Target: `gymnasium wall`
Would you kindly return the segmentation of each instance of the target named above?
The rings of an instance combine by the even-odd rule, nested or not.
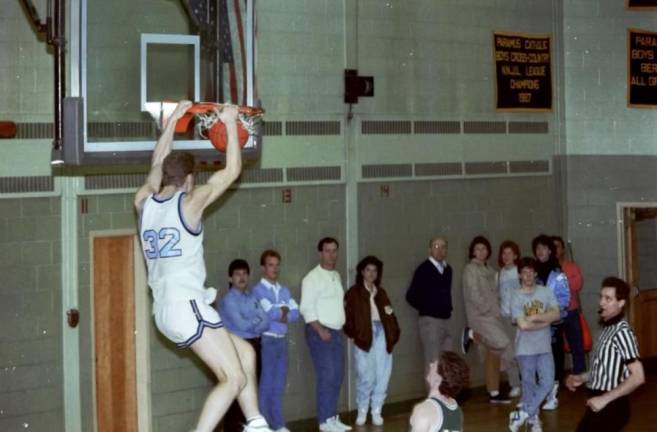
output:
[[[384,280],[400,319],[403,337],[396,351],[389,401],[419,397],[423,391],[415,315],[402,298],[415,265],[425,258],[429,237],[443,233],[450,242],[449,260],[455,268],[453,336],[464,322],[460,278],[470,237],[483,232],[495,245],[505,238],[517,239],[526,252],[535,233],[567,231],[587,280],[583,301],[587,314],[593,314],[599,277],[617,270],[616,201],[657,201],[652,174],[657,167],[655,111],[625,108],[625,27],[656,28],[656,13],[625,12],[622,1],[461,0],[457,2],[425,0],[268,0],[258,2],[258,87],[269,127],[261,162],[245,171],[243,181],[213,208],[205,226],[208,284],[225,291],[225,270],[232,257],[248,258],[254,276],[258,274],[257,258],[262,249],[274,246],[283,252],[282,277],[298,300],[300,279],[316,263],[315,244],[322,235],[335,235],[342,243],[339,268],[347,284],[359,257],[376,253],[385,261]],[[33,431],[64,431],[62,336],[62,221],[74,228],[74,248],[79,257],[76,288],[82,316],[90,316],[89,231],[136,228],[130,200],[136,186],[133,173],[113,168],[106,185],[93,186],[102,169],[51,174],[48,123],[52,121],[52,56],[31,29],[17,1],[0,7],[0,118],[16,119],[23,132],[18,139],[0,141],[0,238],[5,256],[0,267],[8,275],[0,285],[0,307],[7,322],[0,352],[0,430],[27,423]],[[552,33],[554,108],[547,113],[506,113],[494,111],[492,31]],[[95,43],[106,48],[106,59],[91,59],[90,70],[107,77],[89,90],[90,97],[109,96],[112,108],[98,115],[101,121],[122,120],[121,100],[134,105],[136,80],[120,80],[135,75],[135,47],[126,48],[112,35],[112,23],[122,19],[138,21],[144,32],[187,31],[178,3],[148,1],[128,7],[102,2],[112,20],[96,19]],[[181,430],[192,422],[212,382],[208,374],[187,354],[175,351],[154,329],[150,332],[154,431]],[[292,327],[289,383],[284,410],[289,421],[314,415],[314,393],[300,390],[307,385],[311,364],[300,324]],[[91,324],[84,320],[79,330],[82,430],[92,430]],[[361,98],[349,117],[343,98],[342,72],[346,68],[357,68],[360,74],[375,76],[375,98]],[[63,188],[73,188],[75,214],[63,214]],[[345,385],[340,409],[346,409],[349,391]],[[476,353],[467,357],[474,369],[480,369]],[[283,191],[290,189],[292,203],[282,203]],[[87,213],[78,214],[80,201],[87,200]],[[36,321],[25,318],[34,308],[39,317]],[[482,384],[481,376],[474,375],[474,385]],[[34,1],[43,12],[45,0]],[[114,68],[102,67],[108,59]]]
[[[529,253],[532,238],[539,232],[555,233],[559,229],[557,214],[559,198],[552,178],[548,176],[535,177],[405,182],[374,182],[359,184],[359,248],[361,256],[374,254],[384,261],[382,284],[386,289],[396,311],[401,328],[401,339],[394,352],[393,369],[388,400],[397,401],[420,397],[425,390],[421,371],[423,367],[422,352],[417,331],[417,312],[407,304],[404,297],[414,270],[427,256],[431,237],[441,235],[449,241],[449,253],[447,259],[454,271],[452,291],[454,308],[449,329],[456,345],[465,322],[465,316],[461,280],[462,269],[468,261],[467,250],[472,237],[481,234],[486,235],[493,245],[491,264],[497,266],[497,246],[506,239],[515,239],[519,244],[523,254]],[[472,381],[475,386],[483,385],[481,361],[475,349],[467,357],[472,369]]]
[[[258,188],[235,191],[231,190],[210,210],[204,223],[205,253],[207,268],[207,286],[217,287],[220,297],[227,292],[227,271],[229,263],[237,257],[246,259],[251,267],[251,282],[256,283],[260,276],[259,255],[265,248],[276,248],[282,255],[281,282],[289,286],[294,297],[299,301],[301,279],[317,262],[316,244],[320,238],[330,235],[344,241],[344,188],[340,185],[291,187],[292,202],[284,204],[280,199],[282,188]],[[153,431],[179,431],[194,423],[206,395],[215,380],[212,374],[198,362],[189,350],[179,350],[151,325],[150,340],[150,354]],[[92,231],[136,229],[132,206],[132,194],[111,194],[98,196],[91,195],[79,197],[88,211],[81,216],[80,233],[80,304],[82,316],[91,316],[91,294],[89,262],[89,235]],[[312,367],[303,332],[303,324],[290,325],[290,360],[285,405],[286,416],[291,420],[310,417],[314,411],[314,394],[308,380],[308,374]],[[80,323],[83,430],[91,430],[93,426],[93,390],[91,365],[85,359],[92,358],[91,323],[87,320]],[[345,275],[345,263],[343,255],[339,261],[339,271]]]
[[[3,330],[0,337],[0,430],[7,431],[23,430],[52,431],[64,431],[62,390],[61,281],[61,262],[60,203],[58,197],[0,199],[0,314]]]
[[[628,108],[627,103],[627,28],[633,28],[657,32],[657,13],[653,11],[629,11],[624,8],[626,2],[610,0],[588,0],[584,1],[565,1],[563,8],[564,79],[565,97],[564,123],[567,139],[566,154],[558,157],[557,164],[563,167],[565,224],[564,229],[572,245],[575,256],[582,269],[585,283],[582,295],[583,308],[591,323],[596,321],[599,286],[603,276],[618,274],[621,265],[617,229],[620,222],[616,207],[618,202],[657,203],[657,186],[653,175],[657,168],[657,110],[648,108]],[[591,328],[597,334],[597,325]]]

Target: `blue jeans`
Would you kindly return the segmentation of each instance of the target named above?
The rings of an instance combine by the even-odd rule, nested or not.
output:
[[[344,349],[343,334],[341,330],[337,330],[329,329],[331,336],[330,340],[326,342],[322,340],[318,334],[310,325],[305,325],[306,339],[310,352],[315,371],[316,385],[315,384],[316,398],[316,407],[318,420],[320,424],[326,422],[326,420],[337,415],[337,408],[344,372]]]
[[[260,377],[259,392],[259,399],[260,411],[267,421],[271,429],[278,429],[284,427],[285,424],[282,413],[282,402],[285,389],[288,365],[288,342],[287,337],[280,338],[264,335],[261,338],[261,344],[262,368]]]
[[[369,352],[354,346],[354,361],[356,372],[356,403],[359,411],[367,411],[370,405],[371,398],[371,406],[373,411],[380,411],[383,405],[392,369],[392,355],[387,352],[384,329],[380,321],[372,322],[373,340]]]
[[[565,335],[569,345],[572,357],[573,373],[578,374],[585,372],[586,368],[585,360],[585,356],[583,348],[582,333],[580,322],[579,310],[569,310],[564,321],[564,325]]]
[[[523,410],[531,417],[537,413],[541,404],[545,399],[553,387],[554,381],[554,362],[551,352],[531,355],[520,355],[516,357],[518,363],[520,367],[521,376],[522,394],[521,401],[523,406]]]

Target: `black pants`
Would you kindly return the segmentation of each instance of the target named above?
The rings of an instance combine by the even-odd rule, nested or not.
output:
[[[565,354],[563,346],[564,344],[564,323],[559,323],[559,324],[551,326],[552,336],[552,351],[554,363],[554,369],[555,371],[554,380],[558,382],[562,381],[564,377],[565,359]]]
[[[578,426],[577,432],[617,432],[622,430],[625,425],[629,422],[630,414],[630,404],[628,396],[623,396],[611,402],[602,410],[598,412],[594,412],[587,406],[585,414]],[[596,391],[592,391],[590,397],[602,394],[602,392]]]
[[[223,432],[242,432],[246,421],[245,417],[236,399],[230,406],[223,419]],[[261,338],[244,339],[251,344],[254,349],[256,357],[256,376],[259,381],[261,368]],[[218,426],[215,430],[216,431],[220,430]],[[256,392],[257,390],[257,383],[256,385]]]

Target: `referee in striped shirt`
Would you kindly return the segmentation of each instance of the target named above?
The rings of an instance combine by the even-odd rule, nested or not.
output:
[[[630,288],[626,282],[616,277],[607,277],[602,282],[598,312],[603,330],[596,343],[590,371],[581,374],[568,376],[566,382],[568,389],[572,391],[586,382],[591,396],[586,403],[587,407],[586,412],[577,429],[578,432],[591,431],[599,432],[606,431],[620,431],[628,423],[630,415],[630,404],[628,395],[645,382],[643,366],[639,359],[639,353],[635,335],[624,317],[624,308],[629,299]]]

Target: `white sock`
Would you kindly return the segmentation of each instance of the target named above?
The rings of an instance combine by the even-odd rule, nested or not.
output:
[[[469,329],[468,332],[468,336],[470,339],[474,339],[474,333],[473,329]]]
[[[489,392],[490,396],[494,397],[498,395],[499,395],[499,391],[498,390],[494,390]]]

